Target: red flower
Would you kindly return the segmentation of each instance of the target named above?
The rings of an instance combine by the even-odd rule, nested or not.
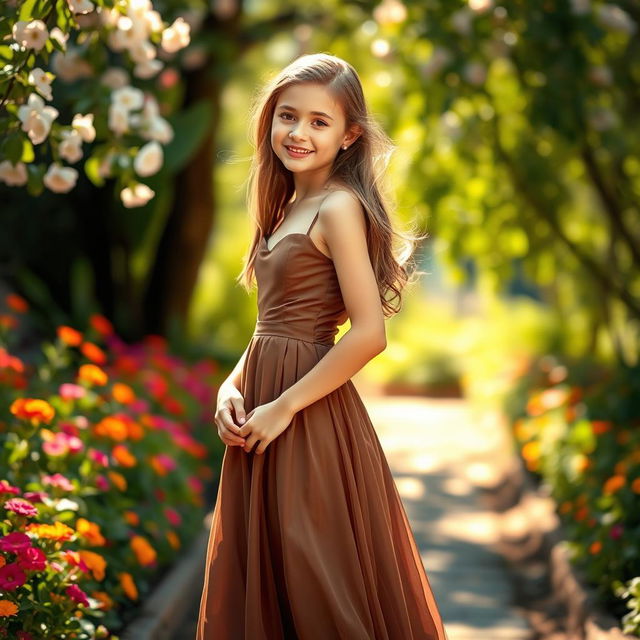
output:
[[[31,539],[27,534],[20,532],[13,532],[0,538],[0,551],[19,552],[30,547],[31,547]]]
[[[0,568],[0,589],[9,590],[15,589],[21,586],[26,582],[27,578],[26,574],[23,571],[16,563],[11,563]]]
[[[75,601],[86,606],[90,604],[86,594],[78,585],[74,584],[68,586],[65,591],[70,598]]]
[[[22,569],[38,571],[44,570],[46,566],[46,556],[42,550],[34,547],[33,547],[20,551],[17,559],[17,563]]]

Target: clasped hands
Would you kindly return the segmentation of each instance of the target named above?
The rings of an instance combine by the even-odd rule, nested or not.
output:
[[[216,412],[214,420],[218,428],[218,435],[227,446],[242,446],[245,452],[250,452],[259,440],[259,444],[255,450],[255,454],[262,454],[268,445],[280,435],[290,424],[295,414],[284,403],[280,398],[256,407],[245,415],[244,399],[239,390],[230,382],[224,382],[219,389]],[[234,413],[236,420],[242,426],[238,426],[232,417]]]

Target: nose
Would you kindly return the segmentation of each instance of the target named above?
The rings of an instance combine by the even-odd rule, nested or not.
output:
[[[304,132],[304,130],[301,123],[299,122],[291,129],[289,135],[293,138],[303,138],[305,137]]]

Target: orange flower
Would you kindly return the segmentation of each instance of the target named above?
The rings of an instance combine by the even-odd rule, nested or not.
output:
[[[112,391],[112,395],[114,399],[118,402],[122,404],[129,404],[135,401],[136,397],[134,392],[132,388],[128,385],[120,382],[116,382],[113,386]]]
[[[601,435],[611,430],[612,428],[612,422],[608,421],[601,421],[597,420],[591,422],[592,430],[595,435]]]
[[[585,506],[581,506],[583,507],[578,508],[574,515],[574,519],[579,522],[583,521],[584,520],[588,517],[589,513],[588,508]]]
[[[78,380],[85,381],[91,384],[101,386],[106,384],[108,380],[108,377],[104,370],[93,364],[84,364],[80,366],[78,373]]]
[[[138,423],[134,421],[128,421],[128,434],[130,439],[134,441],[138,441],[142,439],[145,435],[145,431],[143,427]]]
[[[77,533],[94,546],[103,546],[106,544],[106,540],[101,533],[99,525],[84,518],[78,518],[75,524]]]
[[[89,320],[92,327],[99,333],[104,336],[108,336],[114,334],[114,329],[112,323],[103,315],[95,313],[91,315]]]
[[[4,599],[0,599],[0,617],[6,617],[16,615],[19,609],[17,605],[11,601]]]
[[[80,550],[78,553],[82,559],[91,571],[95,579],[99,581],[103,580],[105,576],[106,561],[100,554],[87,550]]]
[[[6,329],[14,329],[18,326],[18,322],[15,317],[7,314],[0,314],[0,326]]]
[[[177,534],[174,531],[170,530],[166,532],[166,537],[172,548],[176,550],[180,548],[181,544],[180,540]]]
[[[113,608],[114,602],[110,596],[106,592],[102,591],[92,591],[91,596],[100,602],[99,609],[107,611]]]
[[[631,488],[634,493],[636,493],[640,494],[640,477],[634,479],[631,484]]]
[[[55,521],[53,525],[32,523],[28,525],[25,529],[28,532],[32,532],[39,538],[51,539],[59,541],[69,540],[73,538],[75,534],[74,530],[65,524],[59,521]]]
[[[155,563],[157,556],[156,552],[147,539],[139,535],[134,535],[130,541],[130,545],[136,556],[138,561],[143,567]]]
[[[88,359],[95,363],[99,365],[105,364],[107,360],[107,357],[104,351],[98,346],[90,342],[86,341],[82,343],[80,349],[81,353]]]
[[[57,335],[61,341],[69,346],[77,346],[82,343],[83,338],[82,333],[71,327],[64,325],[60,325],[62,326],[57,327]]]
[[[37,426],[42,422],[49,424],[55,415],[55,410],[46,400],[27,398],[17,398],[11,403],[10,412],[18,418],[30,420],[33,426]]]
[[[130,573],[126,572],[122,572],[118,574],[121,585],[126,595],[132,600],[136,600],[138,597],[138,593],[137,588],[133,579]]]
[[[603,492],[606,496],[614,493],[621,489],[625,485],[626,479],[624,475],[618,474],[610,477],[605,483],[603,487]]]
[[[590,458],[583,454],[578,454],[576,457],[576,469],[580,472],[584,472],[592,466],[592,462]]]
[[[127,439],[128,431],[126,422],[121,418],[117,416],[108,416],[100,420],[93,428],[94,435],[107,437],[117,441],[123,441]]]
[[[537,461],[540,456],[540,446],[539,442],[534,440],[527,443],[523,446],[521,450],[523,458],[527,461]]]
[[[29,310],[29,305],[27,301],[21,296],[14,293],[10,293],[5,297],[5,301],[8,307],[14,311],[21,313],[24,313]]]
[[[111,470],[106,473],[114,485],[122,492],[126,491],[127,487],[127,482],[124,476],[116,471]]]
[[[154,470],[158,475],[162,476],[166,476],[169,471],[156,456],[150,456],[149,461]]]
[[[137,464],[137,460],[135,456],[129,451],[125,445],[119,444],[114,446],[112,453],[113,458],[122,466],[127,467],[132,467]]]
[[[602,543],[599,541],[593,541],[589,547],[589,552],[592,554],[599,554],[602,549]]]
[[[4,556],[0,555],[0,568],[6,564],[6,560]]]
[[[124,511],[124,518],[127,523],[132,526],[137,526],[140,521],[139,515],[135,512],[130,510]]]
[[[573,506],[571,502],[572,501],[565,501],[560,504],[559,509],[560,513],[565,514],[569,513],[572,510]]]

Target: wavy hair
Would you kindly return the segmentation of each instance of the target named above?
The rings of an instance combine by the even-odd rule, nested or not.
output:
[[[389,213],[391,198],[382,180],[395,145],[368,111],[360,79],[354,68],[343,59],[326,53],[318,53],[299,56],[266,84],[253,101],[250,112],[250,140],[254,151],[248,179],[248,211],[255,224],[255,234],[244,259],[244,267],[236,279],[249,291],[255,283],[254,263],[263,238],[274,230],[295,190],[292,173],[284,167],[271,146],[271,125],[276,104],[281,93],[293,84],[314,83],[326,86],[341,105],[345,114],[347,131],[354,123],[360,126],[361,134],[346,150],[340,149],[335,159],[329,178],[345,185],[360,201],[366,213],[368,250],[380,293],[384,316],[390,317],[399,311],[402,305],[402,289],[422,272],[417,270],[413,255],[417,243],[429,235],[394,229]]]

